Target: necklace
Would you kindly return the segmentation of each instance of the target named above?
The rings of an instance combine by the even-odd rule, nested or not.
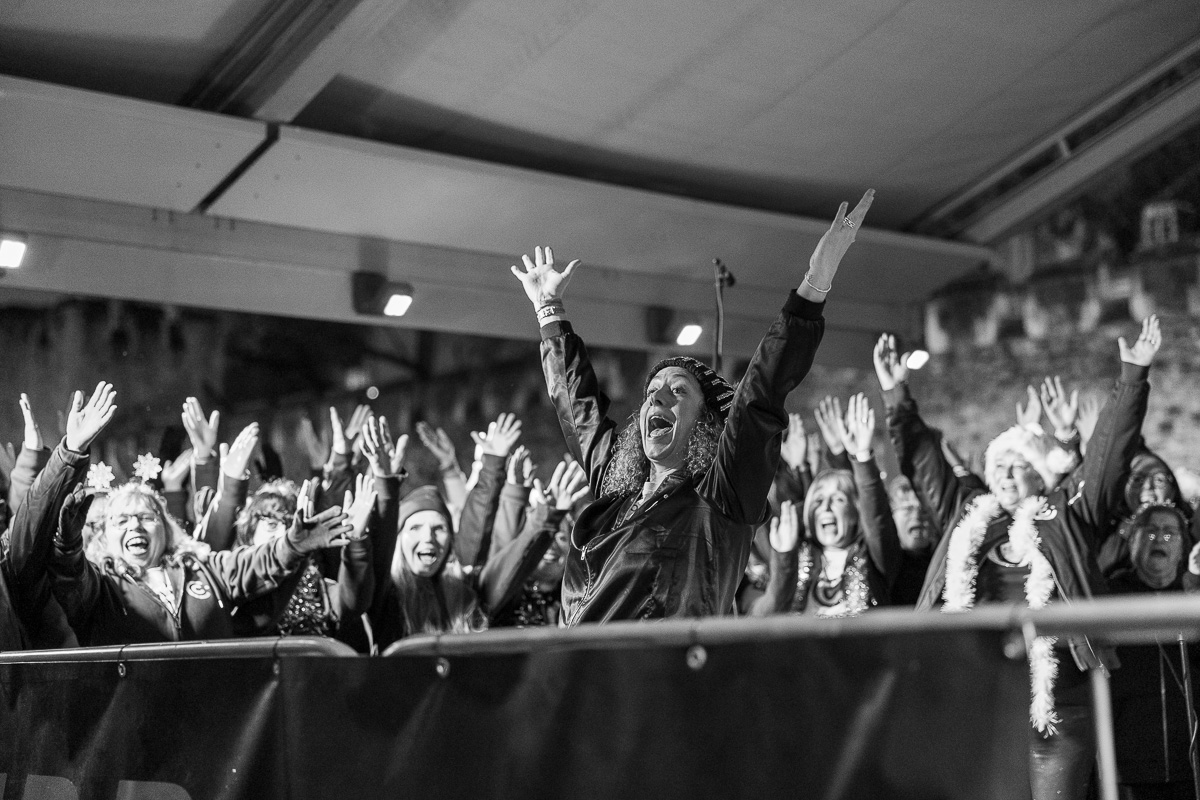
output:
[[[1002,512],[999,501],[993,494],[985,494],[974,499],[953,531],[947,548],[943,613],[969,611],[975,604],[975,585],[979,567],[979,551],[989,526]],[[1048,506],[1044,497],[1036,496],[1024,499],[1012,514],[1013,520],[1008,531],[1008,548],[1004,555],[1014,566],[1029,566],[1030,573],[1025,582],[1026,603],[1030,609],[1039,609],[1047,606],[1054,589],[1053,567],[1041,551],[1035,519],[1052,519],[1056,512]],[[1030,721],[1045,736],[1053,735],[1060,720],[1055,711],[1053,690],[1058,671],[1058,660],[1054,650],[1057,637],[1039,636],[1030,644],[1028,656],[1031,679]]]

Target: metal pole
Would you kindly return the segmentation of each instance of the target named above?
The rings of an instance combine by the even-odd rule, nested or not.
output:
[[[1188,723],[1189,761],[1192,771],[1195,796],[1200,800],[1200,755],[1197,750],[1198,722],[1192,683],[1190,657],[1187,647],[1187,643],[1181,632],[1178,639],[1180,649],[1183,685]]]
[[[727,284],[728,270],[719,258],[714,258],[713,262],[715,273],[716,328],[714,338],[713,361],[713,369],[720,375],[722,371],[724,327],[725,319],[723,300],[724,289]]]
[[[1109,680],[1107,672],[1102,666],[1090,670],[1091,683],[1098,756],[1097,761],[1100,780],[1100,800],[1119,800],[1113,729],[1113,714]]]

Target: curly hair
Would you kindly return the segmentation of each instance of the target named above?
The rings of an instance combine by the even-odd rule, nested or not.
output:
[[[280,513],[290,518],[296,510],[299,489],[294,482],[286,479],[278,479],[263,484],[248,501],[239,514],[235,523],[235,541],[237,545],[247,545],[252,543],[257,519],[261,514]]]
[[[132,481],[115,488],[108,496],[107,501],[109,506],[124,498],[135,496],[145,500],[158,517],[165,537],[164,560],[191,555],[202,557],[208,553],[210,549],[207,545],[192,538],[183,527],[168,511],[165,499],[150,485],[137,481]],[[107,535],[107,527],[108,523],[106,519],[103,537],[108,546],[108,555],[106,559],[115,571],[140,577],[142,571],[138,566],[126,563],[119,553],[113,551],[119,542],[119,537],[111,540]]]
[[[618,496],[640,491],[650,474],[650,463],[643,448],[639,420],[639,412],[634,412],[625,428],[619,433],[615,447],[604,474],[601,487],[601,496]],[[687,452],[684,468],[690,476],[699,476],[706,472],[714,460],[724,424],[711,411],[707,411],[696,421],[687,443]]]

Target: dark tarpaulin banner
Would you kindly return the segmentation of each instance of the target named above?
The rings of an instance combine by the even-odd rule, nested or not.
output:
[[[1028,678],[1026,665],[1003,657],[1001,633],[960,632],[765,641],[705,646],[702,660],[682,647],[626,647],[619,649],[546,649],[530,653],[449,657],[440,671],[434,657],[177,660],[0,665],[0,769],[5,800],[241,798],[655,798],[1028,798]]]

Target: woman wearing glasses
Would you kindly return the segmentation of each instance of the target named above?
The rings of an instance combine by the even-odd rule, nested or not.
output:
[[[151,486],[136,480],[115,489],[108,497],[103,519],[104,558],[96,565],[84,556],[83,531],[91,500],[79,485],[64,505],[50,568],[54,578],[54,591],[82,645],[95,645],[227,638],[233,636],[233,612],[236,607],[275,588],[307,563],[308,554],[321,548],[343,544],[365,536],[365,518],[356,526],[338,506],[311,517],[306,506],[293,515],[286,533],[262,544],[199,555],[199,546],[166,511],[165,501]]]

